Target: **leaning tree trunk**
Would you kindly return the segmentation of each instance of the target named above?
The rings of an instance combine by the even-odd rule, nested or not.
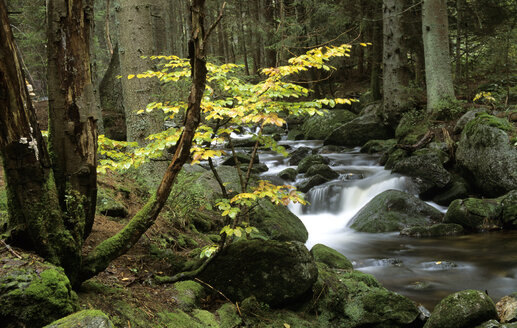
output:
[[[424,44],[427,93],[427,111],[431,113],[437,109],[443,101],[449,101],[455,98],[449,53],[448,19],[447,4],[445,0],[426,0],[423,2],[422,15],[423,39]]]
[[[92,277],[106,268],[112,260],[128,251],[154,222],[169,196],[173,184],[183,165],[189,158],[194,135],[201,119],[201,102],[206,83],[206,40],[212,28],[206,34],[204,28],[204,6],[205,0],[193,0],[191,9],[192,29],[192,34],[189,48],[190,52],[189,56],[191,64],[192,83],[183,131],[176,146],[176,151],[156,192],[147,203],[120,232],[100,244],[84,259],[78,283]]]
[[[390,124],[395,125],[398,121],[402,113],[408,109],[408,98],[407,89],[409,81],[409,74],[407,58],[407,53],[404,41],[404,31],[402,21],[402,13],[404,10],[404,0],[383,0],[383,33],[384,37],[383,48],[383,79],[384,113],[387,120]]]
[[[84,239],[88,236],[94,222],[97,190],[97,177],[96,173],[97,157],[97,135],[98,103],[94,94],[94,84],[92,78],[92,67],[90,59],[90,42],[93,30],[93,0],[52,0],[47,2],[48,38],[48,78],[49,100],[49,138],[52,161],[57,189],[62,210],[66,212],[70,197],[80,197],[82,206],[84,210]],[[73,219],[79,213],[70,213],[64,217]],[[66,224],[71,225],[72,221]]]
[[[25,85],[25,81],[19,59],[16,54],[14,41],[8,20],[6,5],[4,0],[0,0],[0,92],[0,149],[2,156],[9,200],[8,205],[9,217],[7,227],[10,242],[25,249],[33,250],[52,263],[63,266],[67,274],[72,280],[79,269],[84,222],[73,216],[65,222],[58,200],[56,186],[52,177],[51,166],[47,149],[36,120],[34,110]],[[70,206],[81,206],[69,202]]]

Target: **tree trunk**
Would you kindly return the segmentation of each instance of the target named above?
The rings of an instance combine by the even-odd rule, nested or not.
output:
[[[266,62],[266,66],[271,67],[276,67],[277,52],[275,48],[275,39],[274,35],[275,31],[275,14],[274,2],[271,0],[266,0],[265,5],[264,12],[263,12],[266,29],[266,35],[267,43],[265,44],[266,50],[265,58]]]
[[[25,81],[8,20],[6,4],[4,0],[0,0],[0,72],[0,149],[3,160],[7,191],[9,196],[8,204],[9,218],[7,226],[10,243],[38,253],[51,263],[63,266],[68,276],[73,279],[80,265],[80,259],[84,222],[80,220],[81,216],[74,216],[69,211],[66,222],[59,205],[56,186],[52,177],[49,154],[37,123],[34,110],[26,87]],[[80,207],[77,201],[74,205]]]
[[[83,281],[92,277],[105,269],[112,260],[128,251],[154,222],[169,196],[172,186],[184,163],[189,159],[193,138],[201,118],[201,100],[205,89],[207,72],[205,48],[206,44],[206,37],[203,20],[204,14],[204,0],[193,0],[191,9],[192,25],[192,36],[189,49],[191,49],[190,55],[193,79],[188,104],[184,128],[179,140],[172,160],[156,192],[144,207],[132,219],[124,229],[114,236],[106,240],[99,245],[84,259],[79,281]]]
[[[376,101],[382,99],[381,86],[381,78],[382,74],[381,69],[383,53],[383,48],[382,23],[379,21],[375,21],[373,24],[373,40],[371,59],[371,66],[370,85],[372,92],[372,100]]]
[[[98,104],[94,91],[94,87],[90,57],[90,42],[93,31],[93,0],[53,0],[47,2],[48,38],[48,79],[49,101],[49,137],[51,154],[55,180],[58,191],[61,208],[66,211],[67,202],[74,191],[84,198],[82,202],[85,218],[84,237],[88,236],[94,221],[97,190],[97,177],[96,173],[97,159],[97,122],[99,110]]]
[[[409,73],[407,59],[407,53],[404,41],[404,33],[401,14],[404,10],[404,0],[384,0],[383,5],[383,33],[384,37],[383,48],[383,71],[384,75],[383,82],[384,106],[384,114],[388,122],[393,126],[397,124],[402,113],[408,109],[408,101],[407,88],[409,80]]]
[[[423,37],[425,58],[427,93],[427,111],[432,112],[438,108],[441,102],[455,99],[449,52],[448,20],[447,5],[446,0],[425,0],[423,3],[422,15]]]

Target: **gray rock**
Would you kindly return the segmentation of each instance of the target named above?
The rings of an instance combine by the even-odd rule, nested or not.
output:
[[[501,202],[502,212],[501,219],[505,227],[516,229],[517,227],[517,190],[514,190],[509,193],[501,197]]]
[[[320,155],[309,155],[302,159],[299,163],[297,169],[298,173],[303,173],[307,172],[310,167],[317,164],[327,164],[330,162],[327,158]]]
[[[410,227],[403,229],[399,234],[412,237],[432,237],[449,236],[453,236],[463,234],[464,230],[462,226],[458,224],[449,224],[440,223],[429,226],[418,226]]]
[[[311,189],[316,186],[323,184],[329,181],[331,181],[330,180],[318,174],[312,176],[305,180],[301,182],[297,185],[297,190],[306,193]]]
[[[337,179],[335,178],[340,177],[338,173],[331,169],[328,165],[324,164],[315,164],[308,169],[305,176],[309,177],[317,175],[320,175],[329,180]]]
[[[496,199],[484,199],[468,198],[453,201],[450,205],[444,217],[443,222],[446,223],[453,223],[458,224],[471,231],[482,231],[499,229],[503,226],[500,219],[501,209],[500,201]]]
[[[517,322],[517,292],[510,295],[503,297],[500,301],[496,303],[496,309],[501,323],[506,323]]]
[[[308,147],[299,147],[294,150],[294,151],[290,153],[289,165],[298,165],[300,162],[302,160],[309,155],[312,154],[312,149]]]
[[[483,109],[472,109],[474,110],[470,110],[461,116],[461,117],[457,122],[454,128],[454,133],[457,134],[461,133],[467,124],[471,121],[475,119],[478,113],[487,112]]]
[[[297,173],[298,172],[294,169],[292,168],[288,168],[283,170],[277,175],[281,178],[287,181],[295,181]]]
[[[302,130],[304,134],[304,138],[308,140],[323,140],[332,133],[333,130],[339,126],[348,122],[356,118],[355,114],[347,110],[329,110],[321,116],[315,115],[305,120],[302,126]]]
[[[442,215],[438,210],[412,195],[407,193],[395,190],[387,190],[376,196],[357,213],[351,220],[349,224],[351,228],[361,232],[367,232],[376,233],[381,232],[400,231],[406,227],[415,226],[427,226],[441,219]]]
[[[388,139],[393,137],[393,131],[381,121],[381,119],[375,114],[366,114],[366,115],[358,117],[347,123],[339,126],[333,130],[325,140],[324,143],[327,144],[345,146],[363,146],[367,141],[375,139]]]
[[[114,326],[106,314],[99,310],[83,310],[63,318],[56,321],[44,327],[45,328],[113,328]]]
[[[250,163],[251,159],[251,156],[247,154],[243,153],[238,153],[236,152],[235,156],[239,162],[241,164]],[[234,166],[236,163],[235,159],[233,156],[229,156],[231,157],[228,157],[223,161],[221,165],[230,166]],[[258,164],[259,162],[259,157],[260,156],[256,155],[253,162],[254,164]]]

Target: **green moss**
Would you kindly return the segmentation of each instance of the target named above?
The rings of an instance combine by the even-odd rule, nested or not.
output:
[[[315,261],[324,263],[332,268],[340,269],[344,269],[348,270],[353,269],[353,265],[345,256],[333,249],[322,244],[318,244],[313,246],[310,252],[313,254]]]
[[[466,112],[466,108],[464,106],[465,102],[460,100],[447,98],[439,101],[437,105],[433,109],[433,118],[437,120],[452,120],[458,118]]]
[[[198,320],[200,321],[202,326],[205,327],[219,328],[220,326],[216,319],[215,315],[205,310],[197,309],[196,309],[192,311],[192,316]]]
[[[83,327],[84,324],[88,325],[93,324],[101,326],[107,328],[113,327],[113,323],[111,322],[109,318],[106,314],[99,310],[83,310],[63,318],[52,323],[44,328],[76,328]]]
[[[140,327],[144,328],[148,327],[151,328],[156,326],[149,320],[149,316],[141,309],[133,306],[122,300],[114,301],[113,308],[115,309],[115,313],[111,318],[116,327],[127,327],[129,321],[132,327]]]
[[[221,328],[228,328],[239,327],[242,323],[242,318],[238,314],[235,305],[228,303],[224,303],[216,312],[219,317],[220,324]]]
[[[428,130],[428,121],[425,113],[422,111],[411,110],[413,111],[406,112],[402,117],[397,127],[395,132],[395,136],[399,139],[399,143],[404,144],[413,144],[417,142]]]
[[[173,288],[174,299],[175,299],[179,307],[184,311],[192,311],[195,307],[199,306],[201,298],[205,297],[205,291],[202,285],[194,281],[182,281],[174,284],[172,288]]]
[[[180,310],[177,310],[173,312],[161,312],[157,314],[162,325],[168,328],[205,328],[201,323],[194,319],[184,312]]]

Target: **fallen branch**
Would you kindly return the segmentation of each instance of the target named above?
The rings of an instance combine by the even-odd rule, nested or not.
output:
[[[12,254],[19,259],[22,259],[22,256],[20,255],[9,245],[2,239],[0,241],[5,248]]]

